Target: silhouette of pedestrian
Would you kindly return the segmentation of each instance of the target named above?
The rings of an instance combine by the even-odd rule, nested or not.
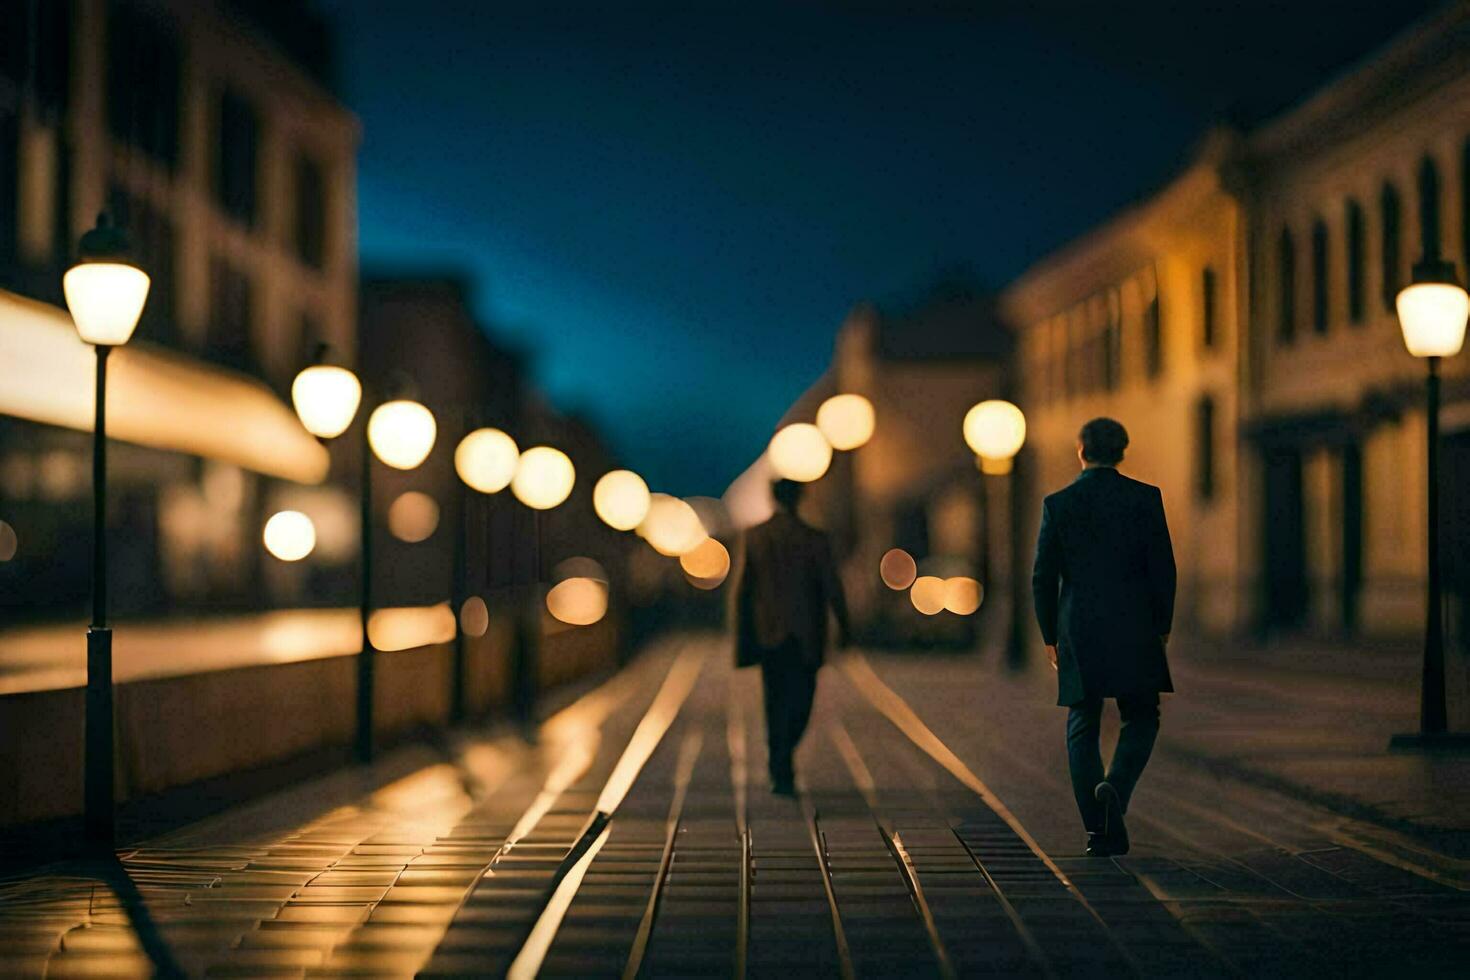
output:
[[[1044,499],[1033,577],[1034,608],[1052,666],[1058,672],[1059,705],[1068,706],[1067,740],[1071,783],[1088,837],[1087,855],[1127,854],[1129,841],[1124,820],[1130,798],[1150,756],[1159,726],[1159,693],[1173,691],[1166,658],[1176,587],[1176,571],[1160,489],[1119,474],[1116,469],[1129,442],[1125,428],[1112,418],[1094,418],[1081,428],[1076,449],[1084,470],[1072,484]],[[1104,698],[1116,699],[1122,722],[1118,745],[1105,776],[1099,744],[1100,717]]]
[[[772,793],[794,795],[793,755],[807,725],[815,693],[817,673],[823,663],[828,631],[828,609],[832,610],[838,623],[838,645],[847,646],[850,634],[845,597],[826,535],[802,521],[796,513],[804,484],[780,479],[771,488],[778,509],[769,520],[748,530],[742,538],[739,581],[735,589],[734,631],[736,667],[759,665],[761,669],[768,740]]]

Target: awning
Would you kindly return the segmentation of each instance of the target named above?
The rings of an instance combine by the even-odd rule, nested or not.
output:
[[[293,411],[260,381],[180,354],[139,343],[116,349],[108,358],[108,437],[154,448],[226,461],[266,475],[304,483],[320,483],[327,475],[330,460],[324,447],[301,426]],[[93,350],[79,339],[68,314],[56,307],[0,290],[0,413],[90,433],[93,427],[95,362]]]

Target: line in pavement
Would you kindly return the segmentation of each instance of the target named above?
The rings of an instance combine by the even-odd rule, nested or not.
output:
[[[819,868],[824,889],[829,908],[840,973],[844,980],[852,980],[855,976],[851,951],[843,925],[832,880],[831,868],[823,841],[816,811],[805,788],[803,786],[800,795],[801,808],[806,821],[806,826]]]
[[[751,905],[751,839],[747,816],[748,778],[744,708],[736,687],[732,682],[727,689],[726,733],[735,806],[735,820],[741,846],[736,951],[733,977],[737,980],[745,980],[747,971]]]

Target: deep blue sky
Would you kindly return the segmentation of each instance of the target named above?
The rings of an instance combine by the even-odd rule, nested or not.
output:
[[[559,407],[591,417],[626,463],[669,492],[717,494],[763,447],[785,406],[824,369],[839,322],[854,301],[916,292],[943,270],[964,264],[982,283],[1002,285],[1026,265],[1167,178],[1210,122],[1227,112],[1253,119],[1279,109],[1381,42],[1431,4],[1416,2],[1096,4],[917,5],[918,14],[883,5],[625,4],[520,7],[444,0],[337,0],[321,4],[338,27],[341,88],[364,124],[359,193],[361,244],[365,266],[459,267],[476,277],[478,311],[493,334],[532,351],[534,376]]]

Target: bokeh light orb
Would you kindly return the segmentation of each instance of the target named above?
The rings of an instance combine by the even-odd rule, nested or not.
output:
[[[646,518],[640,526],[640,533],[656,551],[667,557],[679,557],[695,549],[708,538],[707,532],[694,509],[685,500],[665,494],[654,494]]]
[[[466,485],[481,493],[492,494],[501,491],[511,483],[520,458],[519,448],[513,438],[499,429],[481,428],[466,435],[455,449],[454,463],[457,474]]]
[[[572,461],[564,452],[549,446],[535,446],[522,453],[511,486],[516,499],[535,510],[546,510],[556,507],[567,499],[575,483],[575,471]]]
[[[546,597],[547,610],[558,621],[575,626],[591,625],[601,620],[606,613],[608,604],[608,588],[606,583],[585,577],[573,577],[560,582],[549,590]]]
[[[479,596],[472,596],[465,600],[461,607],[459,617],[460,630],[467,636],[474,637],[483,636],[489,629],[489,611],[485,600]]]
[[[263,533],[264,544],[269,553],[281,561],[292,562],[301,560],[311,553],[316,543],[316,534],[314,524],[306,514],[293,510],[284,510],[275,514],[266,522]]]
[[[646,483],[638,474],[628,470],[614,470],[601,477],[594,486],[593,495],[594,509],[601,520],[609,526],[620,531],[632,530],[638,526],[647,515],[652,499]]]
[[[293,406],[304,427],[313,435],[326,439],[341,435],[350,425],[360,405],[362,390],[357,376],[343,367],[319,364],[305,368],[294,379],[291,391]]]
[[[870,401],[862,395],[848,393],[833,396],[822,403],[816,415],[816,425],[833,449],[840,450],[851,450],[859,448],[870,440],[875,428],[875,411]]]
[[[917,565],[914,558],[902,548],[893,548],[886,552],[880,560],[880,576],[885,585],[892,590],[901,591],[911,587],[917,576]]]
[[[955,576],[944,580],[944,609],[952,613],[963,616],[974,614],[980,607],[983,600],[983,588],[976,579],[966,576]]]
[[[692,550],[680,556],[680,566],[691,579],[704,580],[716,579],[722,581],[730,569],[730,556],[728,550],[716,538],[707,538]]]
[[[437,433],[434,416],[426,406],[412,400],[400,399],[381,404],[369,417],[368,428],[369,442],[375,455],[388,466],[403,470],[410,470],[421,464],[432,449]]]
[[[1025,442],[1026,424],[1024,415],[1019,407],[1007,401],[992,399],[978,403],[967,412],[963,422],[964,440],[974,453],[991,466],[984,467],[987,472],[1006,472],[1009,468],[1006,464],[1015,456]]]
[[[830,466],[832,455],[832,447],[817,426],[809,423],[795,423],[784,427],[772,438],[767,453],[772,470],[776,476],[801,482],[812,482],[822,477]]]
[[[4,521],[0,521],[0,562],[8,561],[14,558],[18,550],[18,535],[12,526]]]
[[[936,615],[945,608],[945,579],[927,575],[916,578],[910,590],[910,598],[914,608],[925,615]]]
[[[407,491],[396,497],[390,505],[387,515],[387,522],[390,533],[399,540],[410,543],[422,542],[432,536],[438,525],[440,517],[440,509],[436,501],[426,493],[415,491]]]

